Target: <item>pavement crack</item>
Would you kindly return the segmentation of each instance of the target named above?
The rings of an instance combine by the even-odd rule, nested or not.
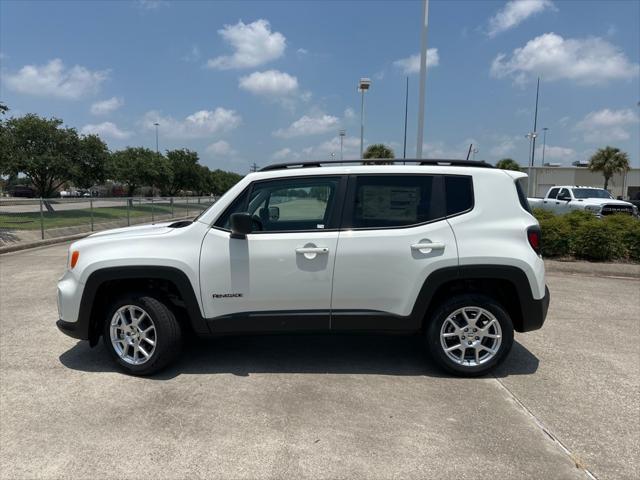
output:
[[[543,423],[541,419],[536,416],[518,397],[515,393],[504,384],[499,378],[494,376],[500,387],[506,391],[511,398],[533,421],[536,426],[557,446],[568,456],[577,469],[582,470],[589,479],[594,480],[599,480],[597,476],[587,468],[585,462],[578,455],[574,453]]]

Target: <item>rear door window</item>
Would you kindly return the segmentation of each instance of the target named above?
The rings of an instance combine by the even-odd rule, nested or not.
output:
[[[445,216],[442,181],[441,177],[430,175],[364,175],[355,177],[351,222],[351,228],[383,228],[400,227],[424,223]]]

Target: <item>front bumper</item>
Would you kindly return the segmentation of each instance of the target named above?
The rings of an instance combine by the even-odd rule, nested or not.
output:
[[[545,296],[541,299],[529,299],[522,307],[523,312],[521,325],[518,331],[525,332],[536,330],[541,328],[545,321],[550,302],[550,293],[548,287],[545,286]]]
[[[60,319],[56,321],[56,325],[61,332],[73,338],[84,340],[88,339],[88,335],[79,328],[79,324],[76,322],[68,322]]]

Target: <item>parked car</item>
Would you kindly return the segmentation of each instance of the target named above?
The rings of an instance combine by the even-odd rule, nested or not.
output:
[[[10,196],[14,197],[33,198],[35,197],[35,190],[29,186],[19,185],[15,185],[7,188],[7,192]]]
[[[565,214],[575,210],[583,210],[592,213],[597,216],[601,216],[620,213],[638,216],[638,207],[628,202],[614,199],[607,190],[593,187],[575,186],[556,186],[549,189],[544,198],[529,198],[528,201],[531,208],[539,208],[551,211],[557,214]]]
[[[97,344],[101,336],[114,361],[130,374],[149,375],[171,363],[180,352],[182,334],[188,330],[202,336],[252,332],[353,332],[420,333],[437,364],[455,374],[470,376],[486,373],[504,360],[512,347],[514,331],[532,331],[543,326],[549,302],[543,261],[540,255],[540,229],[517,182],[525,174],[496,169],[482,162],[448,161],[422,161],[415,165],[374,165],[336,166],[330,162],[274,165],[248,175],[194,220],[124,228],[94,234],[70,245],[67,269],[58,284],[59,329],[68,335]]]

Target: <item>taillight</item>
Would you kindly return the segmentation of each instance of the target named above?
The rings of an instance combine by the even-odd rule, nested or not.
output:
[[[536,226],[537,227],[530,227],[527,231],[527,235],[528,241],[533,250],[538,254],[542,253],[541,252],[541,232],[540,228]]]

